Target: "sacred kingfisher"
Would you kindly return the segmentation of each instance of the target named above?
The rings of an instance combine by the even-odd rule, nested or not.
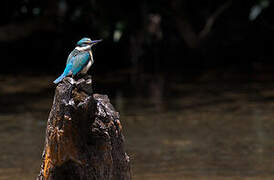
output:
[[[66,66],[64,71],[61,76],[57,78],[54,82],[56,84],[63,80],[66,77],[71,75],[74,76],[80,74],[86,74],[89,69],[94,62],[92,53],[91,48],[94,45],[103,40],[92,40],[89,38],[82,38],[81,40],[77,42],[77,46],[75,48],[69,55],[67,59]]]

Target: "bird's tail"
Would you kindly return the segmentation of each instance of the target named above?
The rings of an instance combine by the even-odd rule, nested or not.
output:
[[[64,72],[61,76],[60,76],[54,81],[52,81],[56,84],[63,80],[66,76]]]
[[[59,77],[54,81],[52,81],[56,84],[63,80],[68,74],[69,76],[72,66],[71,62],[69,65],[68,63],[64,71],[60,77]]]

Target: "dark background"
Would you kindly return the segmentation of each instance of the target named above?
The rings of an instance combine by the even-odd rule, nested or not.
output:
[[[68,54],[74,49],[77,41],[84,37],[104,40],[92,48],[95,62],[89,71],[93,78],[93,88],[95,93],[107,94],[111,102],[119,113],[125,137],[125,148],[130,157],[133,179],[138,180],[190,179],[195,180],[244,179],[251,180],[274,179],[274,141],[274,119],[274,2],[270,0],[143,0],[136,1],[108,0],[0,0],[0,59],[1,63],[0,78],[0,179],[18,179],[23,180],[36,179],[40,167],[47,120],[54,96],[55,85],[53,81],[63,72]]]
[[[224,73],[235,76],[235,72],[251,75],[254,79],[254,73],[272,73],[274,40],[273,36],[274,28],[274,3],[268,0],[169,0],[147,1],[143,0],[135,1],[113,1],[81,0],[77,1],[69,0],[50,0],[46,1],[40,0],[3,0],[0,7],[0,24],[1,74],[17,74],[26,73],[59,75],[63,70],[67,56],[74,47],[77,41],[83,37],[89,37],[93,39],[104,39],[104,41],[94,47],[95,64],[92,71],[96,74],[127,70],[138,77],[142,74],[163,73],[167,76],[173,76],[185,79],[198,77],[209,71],[216,72],[214,76],[223,77]]]

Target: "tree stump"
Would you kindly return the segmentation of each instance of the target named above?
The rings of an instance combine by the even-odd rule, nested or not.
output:
[[[119,120],[119,114],[114,108],[106,95],[93,94],[92,89],[92,81],[90,75],[76,81],[72,78],[68,77],[63,80],[56,88],[54,100],[48,120],[41,168],[37,180],[108,180],[112,179],[123,180],[127,180],[131,179],[130,170],[129,158],[125,152],[124,147],[124,138],[121,132],[122,127]]]

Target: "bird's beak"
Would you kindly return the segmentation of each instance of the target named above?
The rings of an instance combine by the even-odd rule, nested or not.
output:
[[[96,40],[90,41],[92,42],[89,44],[95,45],[93,44],[97,44],[97,43],[102,41],[102,39],[98,40]]]

